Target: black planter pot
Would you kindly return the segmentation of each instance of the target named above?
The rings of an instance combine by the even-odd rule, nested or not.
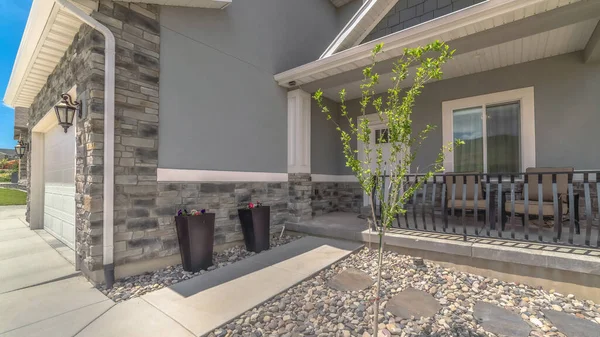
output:
[[[250,209],[238,209],[238,213],[242,228],[246,249],[257,253],[270,248],[270,206],[262,206]]]
[[[199,216],[175,216],[176,226],[183,268],[185,271],[196,272],[209,267],[213,265],[212,259],[213,255],[214,232],[215,226],[215,213],[207,213]]]

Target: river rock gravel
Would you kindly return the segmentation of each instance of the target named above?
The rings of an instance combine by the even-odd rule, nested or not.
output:
[[[239,261],[254,255],[256,253],[247,251],[243,245],[239,245],[214,254],[213,257],[213,265],[206,270],[194,273],[184,271],[182,265],[171,266],[152,272],[116,280],[112,289],[106,289],[104,285],[98,287],[104,294],[115,302],[119,302],[138,297],[142,295],[197,276]],[[286,244],[300,238],[299,236],[289,235],[284,235],[280,240],[279,235],[272,235],[270,242],[271,248]]]
[[[565,336],[544,316],[543,311],[550,310],[560,311],[599,324],[600,320],[600,305],[568,294],[561,294],[552,290],[546,291],[522,284],[509,283],[490,278],[452,270],[427,261],[424,267],[416,267],[412,257],[386,251],[384,258],[384,274],[379,311],[379,336],[498,336],[482,328],[473,312],[476,303],[485,302],[498,306],[501,310],[517,314],[532,329],[528,336]],[[361,291],[345,292],[332,289],[328,285],[328,281],[346,269],[353,268],[366,272],[375,280],[376,272],[376,251],[366,248],[340,261],[300,284],[278,295],[265,303],[246,312],[229,323],[211,332],[208,337],[224,337],[233,336],[256,337],[266,336],[281,337],[312,336],[355,336],[368,337],[373,336],[371,321],[373,310],[373,286]],[[412,288],[427,293],[440,303],[441,309],[431,317],[413,317],[406,319],[395,317],[385,310],[388,300],[403,291]]]

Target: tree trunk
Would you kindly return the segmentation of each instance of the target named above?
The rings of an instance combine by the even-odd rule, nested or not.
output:
[[[380,231],[379,249],[378,253],[377,272],[376,290],[374,304],[373,329],[374,333],[373,336],[376,337],[378,336],[378,328],[379,322],[378,324],[379,306],[379,300],[381,285],[382,263],[383,259],[383,255],[385,243],[385,235],[386,227],[382,222],[382,227]]]

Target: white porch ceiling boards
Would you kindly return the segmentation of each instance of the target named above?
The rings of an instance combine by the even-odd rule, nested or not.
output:
[[[302,85],[361,68],[370,63],[371,50],[377,43],[384,43],[385,52],[378,57],[380,61],[392,59],[401,55],[404,48],[418,46],[438,39],[448,42],[471,35],[498,27],[565,6],[579,2],[586,2],[592,5],[597,4],[597,0],[490,0],[475,6],[470,7],[387,36],[337,53],[302,66],[275,75],[275,80],[283,87],[293,87],[289,82],[294,81],[296,85]]]
[[[48,77],[54,69],[72,42],[75,35],[79,30],[82,22],[77,18],[65,11],[61,11],[54,1],[46,0],[35,0],[33,4],[16,58],[8,86],[5,94],[4,101],[7,105],[14,107],[29,107],[35,97],[44,85]],[[87,13],[91,13],[98,6],[95,0],[78,0],[75,4]]]
[[[593,19],[511,41],[485,48],[458,55],[444,66],[444,79],[452,78],[490,70],[545,58],[577,51],[584,49],[597,24],[599,23],[599,19]],[[345,87],[347,99],[361,98],[360,80],[342,85],[324,89],[324,95],[339,102],[339,91]],[[380,83],[375,90],[380,92],[391,86],[390,74],[381,74]]]

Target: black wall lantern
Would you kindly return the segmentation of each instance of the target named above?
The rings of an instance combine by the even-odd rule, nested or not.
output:
[[[73,125],[73,120],[76,113],[80,119],[82,116],[81,103],[77,101],[73,101],[69,94],[62,94],[61,96],[62,100],[55,106],[55,110],[58,121],[58,124],[64,128],[64,132],[67,133],[68,128]]]
[[[17,144],[15,147],[15,151],[19,158],[23,158],[27,150],[28,146],[28,144],[22,141],[21,138],[20,136]]]

